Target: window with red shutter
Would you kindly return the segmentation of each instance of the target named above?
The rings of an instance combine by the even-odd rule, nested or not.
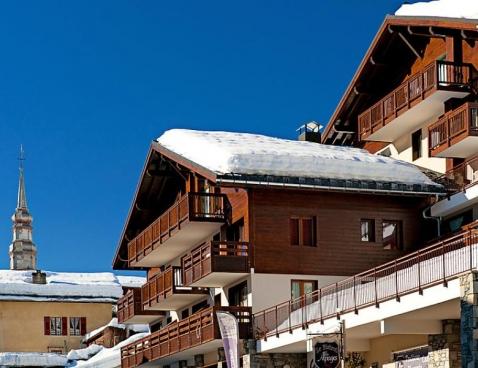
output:
[[[44,319],[44,335],[50,335],[50,317],[45,316]]]
[[[68,327],[67,324],[67,317],[62,317],[62,331],[61,335],[66,336],[67,334]]]
[[[80,330],[81,335],[85,335],[87,331],[86,328],[87,328],[86,325],[86,317],[81,317],[80,322]]]

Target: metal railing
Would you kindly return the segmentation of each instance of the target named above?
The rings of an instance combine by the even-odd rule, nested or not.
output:
[[[206,222],[213,221],[226,221],[229,208],[227,198],[224,194],[206,193],[188,193],[170,207],[165,213],[160,216],[133,239],[128,244],[128,263],[134,267],[134,263],[146,256],[158,246],[171,237],[172,233],[180,229],[181,225],[186,221],[202,221]]]
[[[423,289],[442,283],[446,285],[451,280],[470,270],[476,269],[478,261],[478,222],[474,222],[467,230],[443,240],[435,244],[405,256],[398,259],[300,297],[282,303],[253,315],[253,325],[255,337],[261,339],[298,328],[304,327],[311,323],[322,322],[326,319],[335,318],[344,313],[356,311],[362,308],[379,304],[385,301],[395,299],[399,300],[402,296],[414,292],[422,293]]]
[[[453,140],[461,135],[478,135],[478,103],[466,103],[461,106],[445,114],[435,123],[429,126],[429,147],[430,157],[433,156],[435,150],[441,148],[440,151],[449,147],[454,143]]]
[[[191,348],[219,338],[220,338],[215,311],[226,311],[235,315],[239,323],[239,334],[241,339],[249,338],[251,329],[251,308],[247,307],[209,307],[186,318],[172,323],[156,332],[126,346],[121,349],[121,354],[122,368],[131,368],[136,367],[144,363],[156,360]]]
[[[185,285],[189,285],[196,281],[213,272],[249,273],[252,263],[252,256],[251,247],[248,242],[230,241],[213,241],[203,244],[191,251],[190,253],[183,256],[181,261],[184,277]]]
[[[402,84],[358,116],[359,139],[363,140],[398,116],[401,112],[409,109],[412,103],[425,99],[433,89],[453,90],[457,90],[469,89],[472,68],[472,64],[458,64],[446,61],[434,61],[419,72],[406,79]]]

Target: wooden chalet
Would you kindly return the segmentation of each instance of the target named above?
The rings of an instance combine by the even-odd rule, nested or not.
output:
[[[193,362],[197,366],[215,366],[224,360],[215,312],[219,310],[229,311],[238,318],[241,339],[252,339],[252,313],[294,296],[299,296],[414,250],[423,240],[421,209],[428,204],[430,196],[441,195],[441,189],[435,185],[367,180],[319,177],[279,176],[257,170],[255,174],[214,170],[202,161],[182,152],[182,148],[193,145],[222,157],[224,146],[204,143],[200,132],[174,130],[178,137],[173,147],[162,143],[161,138],[151,144],[113,262],[114,269],[146,270],[148,278],[143,288],[130,290],[118,304],[119,321],[123,323],[151,323],[151,335],[122,349],[122,366],[126,368],[144,364],[165,366],[178,362],[184,366]],[[234,141],[230,146],[251,146],[254,139],[274,139],[267,137],[228,133]],[[277,140],[279,147],[283,144],[293,147],[322,147],[320,143]],[[203,132],[215,141],[222,139],[221,132]],[[427,180],[419,170],[413,168],[413,173]],[[199,136],[198,141],[187,141],[192,136]],[[360,151],[352,151],[356,154],[374,156]],[[355,159],[351,165],[363,165]]]

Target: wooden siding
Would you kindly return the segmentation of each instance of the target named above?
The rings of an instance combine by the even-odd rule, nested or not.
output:
[[[221,338],[217,321],[216,311],[225,311],[235,315],[239,323],[239,339],[247,339],[252,337],[251,330],[251,309],[247,307],[209,307],[182,320],[174,322],[162,329],[149,335],[142,339],[121,348],[121,359],[123,368],[129,368],[136,367],[146,362],[151,362],[206,343]]]
[[[154,311],[147,311],[143,310],[141,298],[141,288],[132,288],[126,292],[124,296],[118,300],[117,304],[118,308],[117,314],[119,323],[124,323],[136,316],[141,315],[150,315],[159,317],[164,315],[164,312]]]
[[[420,206],[425,204],[418,199],[409,197],[398,197],[344,193],[280,190],[268,189],[251,189],[250,199],[251,233],[251,241],[254,245],[255,272],[288,274],[351,275],[393,259],[402,254],[402,251],[386,250],[382,249],[382,220],[398,220],[402,222],[403,243],[405,251],[413,249],[420,242],[421,220]],[[295,216],[315,216],[317,220],[317,247],[291,246],[289,236],[289,218]],[[375,220],[375,243],[362,242],[360,238],[360,220],[363,218]]]

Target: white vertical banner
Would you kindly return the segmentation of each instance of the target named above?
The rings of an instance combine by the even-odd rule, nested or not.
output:
[[[239,333],[238,322],[235,316],[228,312],[216,311],[216,314],[219,327],[224,348],[227,365],[228,368],[240,368],[239,347]]]

